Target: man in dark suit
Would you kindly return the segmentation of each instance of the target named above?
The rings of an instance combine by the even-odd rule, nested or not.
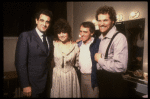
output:
[[[28,97],[36,98],[47,97],[45,93],[46,93],[46,85],[48,77],[50,66],[51,61],[53,54],[53,49],[52,38],[45,35],[47,30],[49,27],[52,20],[52,12],[48,10],[41,10],[37,15],[35,19],[36,23],[36,28],[28,32],[25,32],[21,33],[18,39],[16,50],[15,63],[18,76],[20,83],[22,89],[23,87],[23,94]]]

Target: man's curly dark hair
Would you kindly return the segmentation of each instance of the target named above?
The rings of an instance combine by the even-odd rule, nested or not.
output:
[[[105,6],[107,5],[101,7],[97,10],[96,15],[96,19],[98,22],[98,15],[101,14],[109,14],[111,20],[114,21],[114,25],[116,21],[116,12],[113,7],[109,6]]]
[[[61,19],[58,19],[55,23],[53,27],[54,29],[54,40],[59,40],[58,35],[58,34],[62,32],[67,33],[68,33],[69,39],[70,40],[72,40],[72,36],[71,31],[72,33],[71,28],[71,27],[68,22],[64,19],[60,18]]]

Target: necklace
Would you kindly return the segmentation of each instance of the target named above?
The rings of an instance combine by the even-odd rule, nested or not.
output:
[[[67,44],[60,43],[60,49],[62,53],[62,56],[64,56],[69,52],[71,45],[71,41],[69,42],[65,43]]]

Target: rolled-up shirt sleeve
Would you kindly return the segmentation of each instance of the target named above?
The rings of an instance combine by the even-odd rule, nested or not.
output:
[[[102,55],[102,59],[101,57],[98,61],[99,66],[105,70],[112,72],[125,72],[127,68],[128,56],[128,46],[126,38],[123,34],[119,33],[114,39],[110,47],[108,54],[108,59],[104,59],[105,54],[103,51]]]

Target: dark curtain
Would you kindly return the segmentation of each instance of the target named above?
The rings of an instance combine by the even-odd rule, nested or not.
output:
[[[67,20],[67,2],[3,2],[3,10],[2,8],[3,14],[2,24],[3,26],[3,36],[6,37],[18,37],[22,32],[31,30],[31,29],[35,28],[36,24],[35,23],[35,13],[39,11],[41,9],[48,9],[52,11],[54,17],[53,18],[52,25],[48,31],[48,35],[53,35],[53,28],[52,28],[55,21],[59,18],[63,18]]]

